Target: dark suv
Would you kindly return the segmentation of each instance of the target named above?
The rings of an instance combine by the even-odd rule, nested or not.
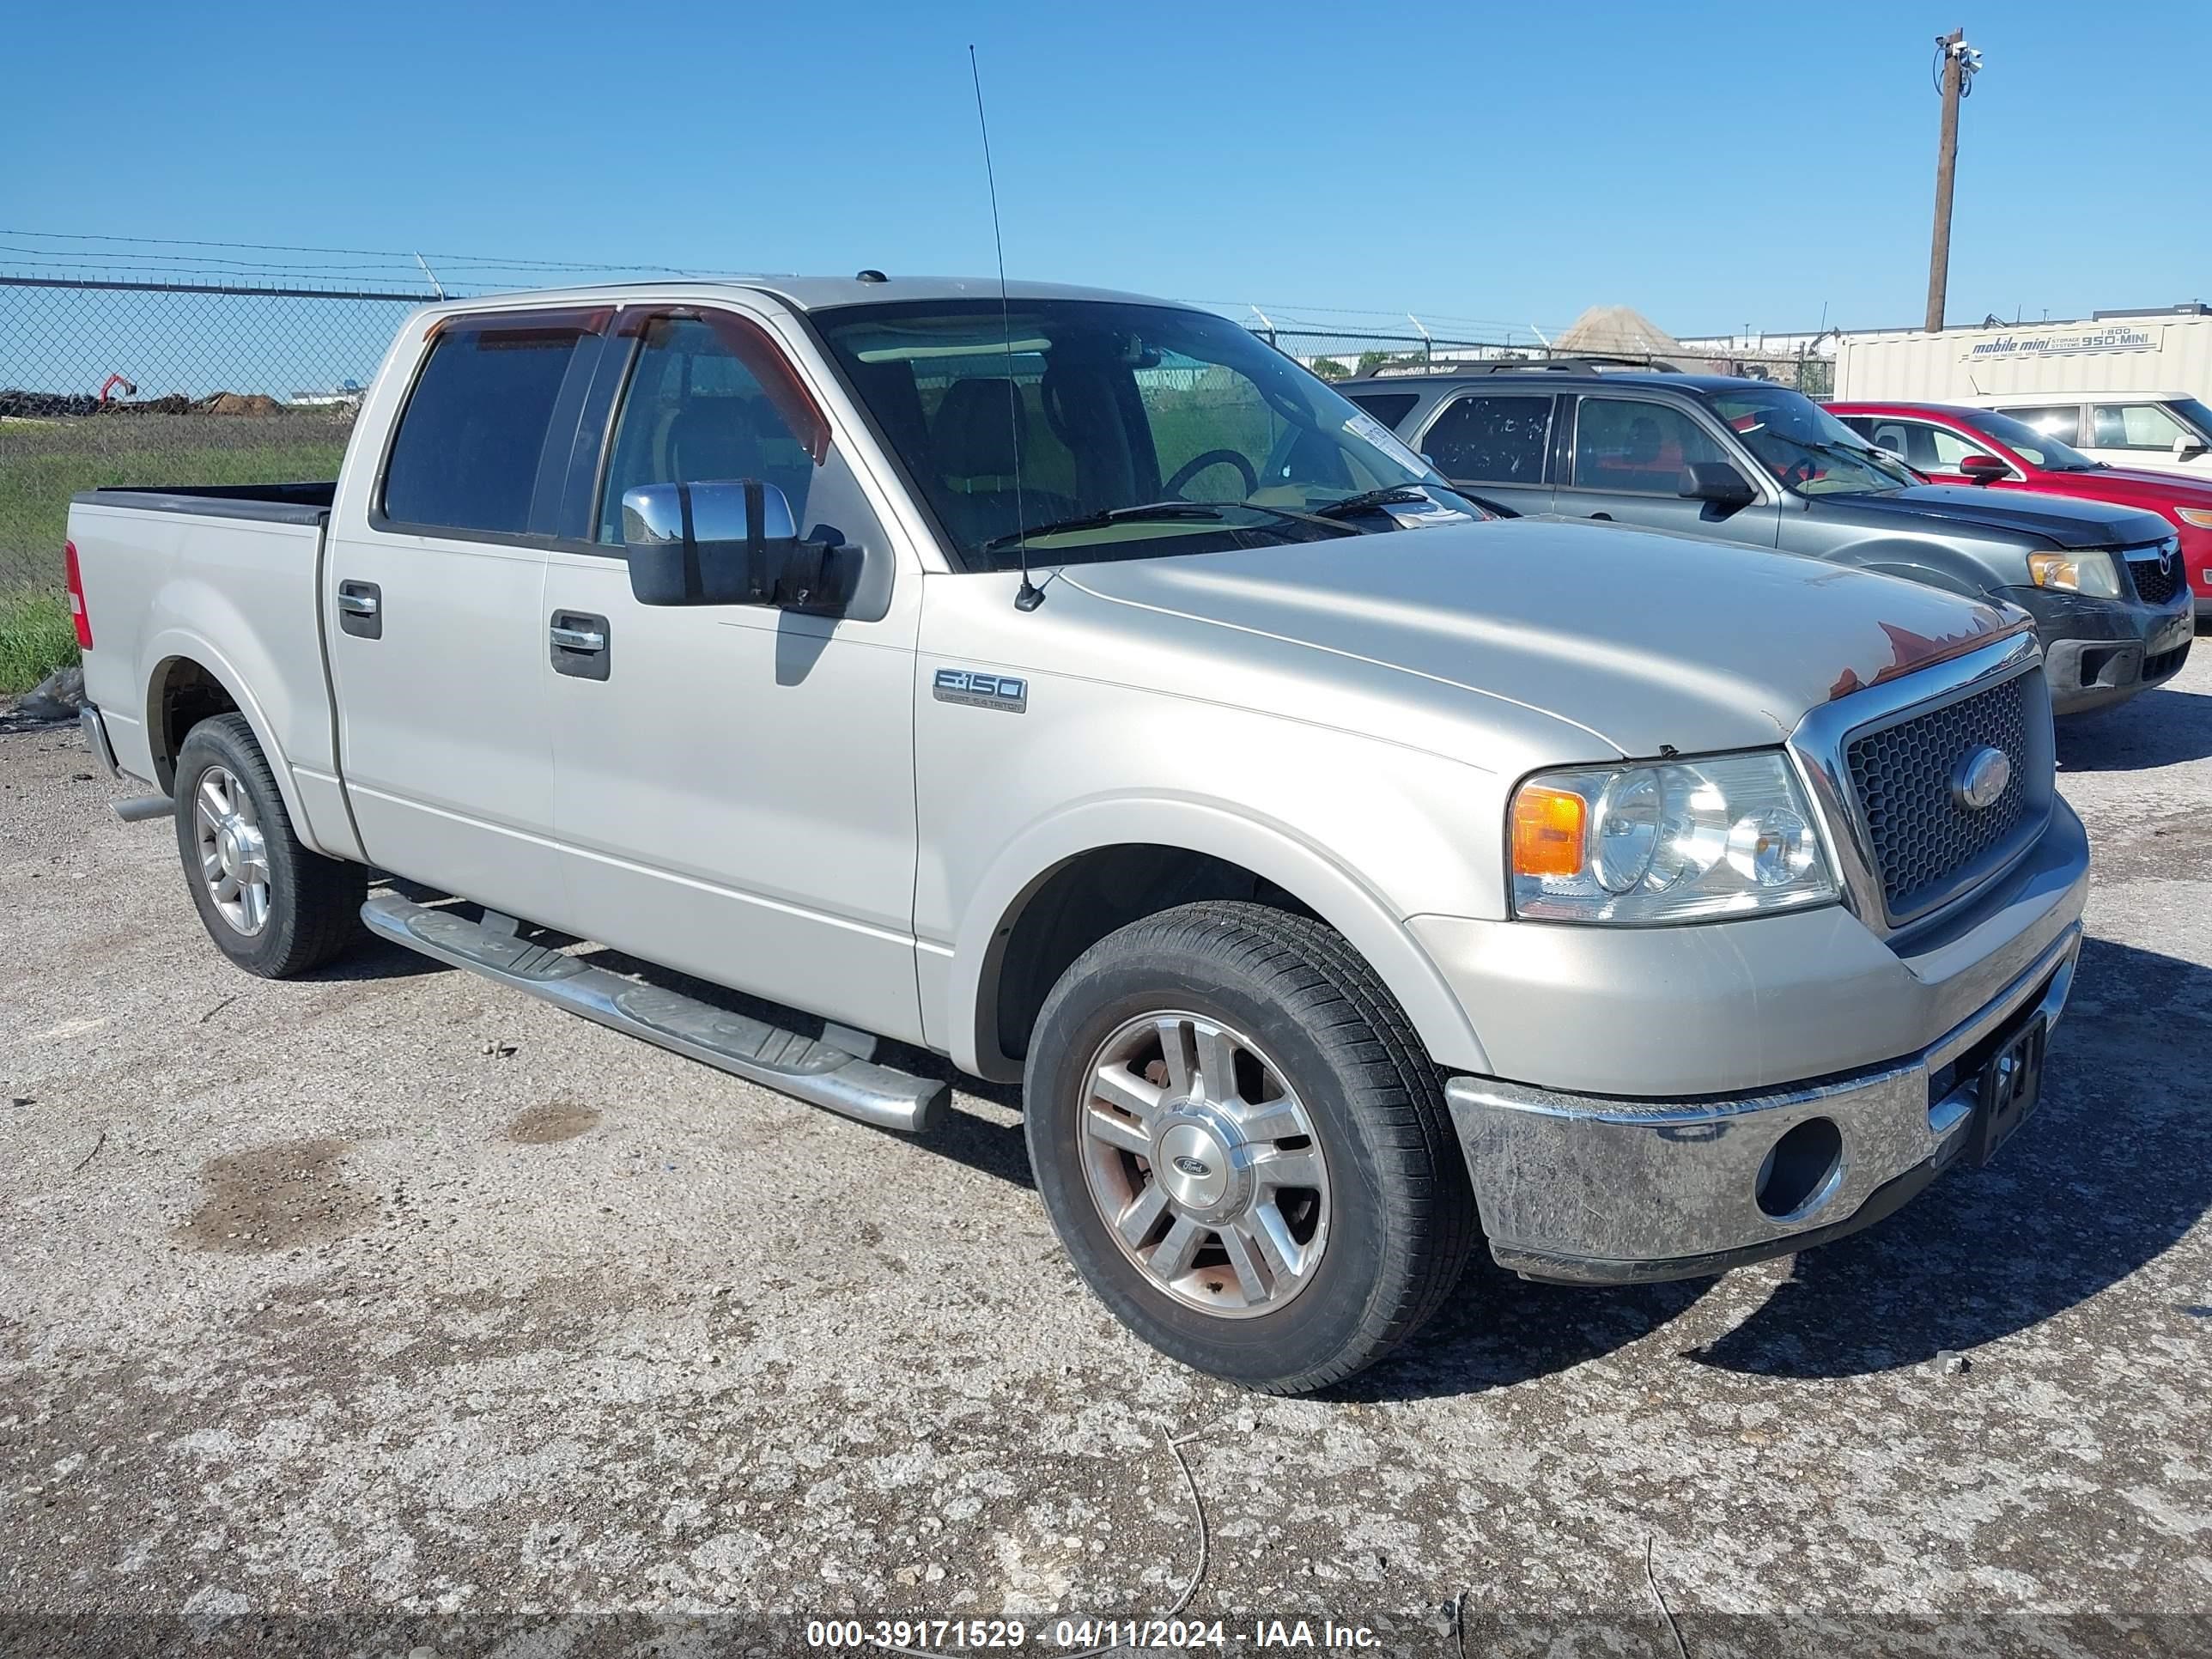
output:
[[[1874,569],[2022,606],[2036,618],[2057,713],[2079,713],[2113,705],[2179,670],[2193,639],[2192,607],[2172,526],[2154,514],[2099,502],[1933,485],[1798,392],[1759,380],[1673,373],[1624,371],[1587,365],[1375,375],[1340,383],[1339,390],[1429,459],[1455,487],[1514,513],[1601,520],[1739,542]]]

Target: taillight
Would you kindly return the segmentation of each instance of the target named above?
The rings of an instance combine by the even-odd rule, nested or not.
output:
[[[90,650],[94,645],[83,590],[77,552],[73,541],[65,541],[65,572],[66,589],[76,639],[80,650]]]

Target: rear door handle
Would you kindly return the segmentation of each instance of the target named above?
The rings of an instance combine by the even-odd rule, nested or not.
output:
[[[611,665],[610,627],[607,617],[557,609],[551,616],[549,631],[550,663],[556,672],[563,676],[603,681],[608,679]]]
[[[337,587],[336,603],[343,631],[356,637],[380,640],[382,630],[380,590],[379,584],[349,580],[341,581]]]

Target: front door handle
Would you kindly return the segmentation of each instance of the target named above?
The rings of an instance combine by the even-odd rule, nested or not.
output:
[[[550,664],[556,673],[568,677],[604,681],[609,678],[611,661],[611,628],[606,616],[556,609],[550,617],[549,630]]]
[[[351,636],[380,640],[382,629],[380,589],[379,584],[349,580],[339,581],[335,597],[342,630]]]

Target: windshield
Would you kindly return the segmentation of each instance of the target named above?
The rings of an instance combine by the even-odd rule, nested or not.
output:
[[[2166,407],[2173,413],[2195,428],[2197,434],[2208,441],[2212,441],[2212,409],[2196,398],[2182,398],[2168,401]]]
[[[1919,481],[1905,465],[1874,449],[1868,441],[1801,393],[1778,386],[1728,391],[1713,395],[1711,404],[1753,454],[1785,488],[1804,496],[1865,494],[1893,491]]]
[[[1963,417],[1965,424],[2013,450],[2032,465],[2051,471],[2069,471],[2095,470],[2101,465],[2070,446],[2051,435],[2013,417],[1991,411],[1977,410]]]
[[[1239,325],[1206,313],[1110,301],[1016,300],[1005,314],[996,299],[846,307],[813,315],[826,345],[968,570],[1014,568],[1026,545],[1031,561],[1060,563],[1227,550],[1486,515],[1453,494],[1428,465],[1376,421]]]

